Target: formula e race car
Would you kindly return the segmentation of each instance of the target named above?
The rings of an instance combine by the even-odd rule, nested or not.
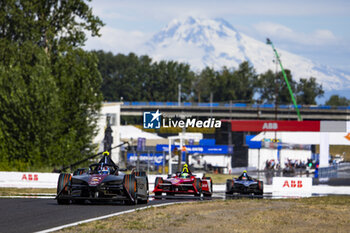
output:
[[[145,172],[133,172],[130,174],[125,174],[120,171],[119,168],[111,159],[108,152],[104,152],[103,157],[98,163],[89,166],[89,170],[81,169],[76,170],[73,174],[65,173],[60,174],[58,181],[56,198],[58,204],[67,204],[74,203],[81,204],[88,200],[92,202],[103,201],[122,201],[128,204],[135,204],[139,203],[143,204],[148,203],[149,196],[148,185],[148,180]]]
[[[228,196],[236,193],[237,194],[252,194],[262,196],[263,194],[263,181],[260,181],[249,176],[248,176],[245,171],[240,177],[231,179],[228,179],[226,183],[226,196]]]
[[[156,177],[155,182],[155,186],[153,192],[155,193],[155,197],[159,199],[163,192],[168,196],[173,196],[176,194],[188,194],[193,195],[199,197],[203,194],[204,197],[211,197],[213,190],[212,185],[213,187],[212,181],[210,177],[203,177],[202,179],[198,178],[194,175],[190,173],[179,172],[173,175],[169,175],[167,179],[163,179],[162,177]]]

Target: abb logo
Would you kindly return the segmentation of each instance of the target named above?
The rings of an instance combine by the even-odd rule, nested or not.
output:
[[[278,128],[278,124],[276,123],[264,123],[262,129],[266,129],[271,130],[272,129],[273,130],[277,130]]]
[[[299,180],[296,182],[295,180],[291,180],[289,184],[289,182],[290,181],[286,180],[283,185],[283,189],[284,187],[297,188],[302,188],[303,186],[303,184],[301,180]]]
[[[208,184],[207,183],[203,183],[202,186],[203,188],[207,188],[208,186]]]
[[[30,181],[38,181],[38,174],[26,174],[28,175],[24,174],[23,174],[22,178],[22,182],[23,180]]]

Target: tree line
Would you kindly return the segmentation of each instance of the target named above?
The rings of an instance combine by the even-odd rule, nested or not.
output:
[[[192,102],[227,102],[232,101],[236,102],[251,103],[257,102],[264,103],[291,104],[292,102],[287,85],[281,72],[276,73],[270,70],[262,74],[257,74],[253,66],[247,61],[242,62],[237,68],[232,68],[224,67],[220,70],[214,70],[213,68],[207,67],[196,73],[192,71],[190,65],[173,61],[153,61],[148,55],[138,56],[133,53],[127,55],[119,54],[115,55],[110,52],[100,51],[94,51],[99,60],[98,67],[103,79],[101,90],[106,101],[178,101],[178,84],[181,84],[181,100]],[[316,98],[323,96],[324,92],[322,86],[316,82],[316,78],[312,77],[308,78],[301,78],[298,82],[293,78],[290,70],[286,69],[286,74],[291,87],[298,104],[311,105],[316,104]]]
[[[103,97],[100,90],[102,79],[97,66],[97,58],[95,54],[81,49],[86,39],[85,33],[89,32],[94,36],[99,34],[99,29],[103,24],[101,20],[92,14],[91,9],[83,0],[69,1],[50,0],[38,1],[9,0],[0,2],[0,139],[0,170],[40,170],[49,167],[56,167],[76,161],[94,152],[95,147],[91,143],[96,127],[96,121]]]

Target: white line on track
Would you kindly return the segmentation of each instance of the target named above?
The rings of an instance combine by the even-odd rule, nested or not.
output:
[[[0,196],[0,198],[25,198],[40,199],[53,199],[56,197],[54,196]]]
[[[154,205],[147,206],[129,210],[115,213],[98,217],[80,221],[64,225],[48,229],[41,231],[35,232],[38,233],[46,233],[60,230],[66,228],[79,225],[80,224],[86,223],[90,222],[104,219],[120,215],[128,213],[131,213],[140,210],[142,210],[154,207],[159,207],[171,205],[176,204],[189,203],[192,201],[186,201],[184,202],[176,202],[166,203]]]

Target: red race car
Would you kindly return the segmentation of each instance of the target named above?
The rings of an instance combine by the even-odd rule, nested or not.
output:
[[[168,196],[172,196],[176,194],[188,194],[193,195],[199,197],[203,194],[204,197],[211,197],[213,192],[212,185],[213,187],[212,181],[210,177],[203,177],[202,179],[198,178],[189,171],[186,164],[184,166],[183,172],[179,172],[174,175],[170,176],[166,179],[164,179],[161,177],[156,177],[155,182],[155,187],[153,191],[155,194],[156,198],[161,196],[163,192]],[[185,168],[188,171],[184,172]]]

